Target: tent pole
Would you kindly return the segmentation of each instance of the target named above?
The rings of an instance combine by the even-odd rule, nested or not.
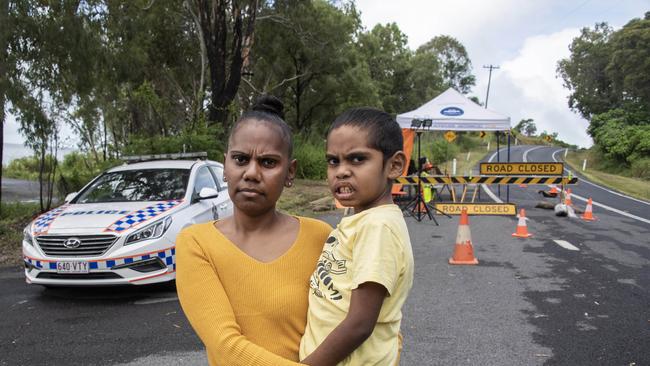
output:
[[[510,162],[510,155],[511,139],[511,135],[508,131],[507,140],[507,162]],[[507,185],[507,197],[506,202],[510,203],[509,202],[509,191],[510,185]]]
[[[500,152],[499,154],[500,146],[500,136],[499,131],[496,131],[496,135],[497,153],[497,162],[500,162]],[[498,197],[501,198],[500,193],[501,195],[500,189],[500,185],[497,185],[498,193]]]

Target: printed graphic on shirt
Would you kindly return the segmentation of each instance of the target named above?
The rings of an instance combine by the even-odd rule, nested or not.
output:
[[[346,260],[341,260],[336,258],[334,252],[336,247],[339,243],[335,236],[330,236],[326,241],[325,245],[318,262],[317,267],[310,279],[310,287],[314,295],[320,298],[328,298],[331,300],[341,300],[343,295],[335,288],[333,276],[342,275],[347,273]]]

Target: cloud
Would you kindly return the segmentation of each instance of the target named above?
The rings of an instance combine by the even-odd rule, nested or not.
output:
[[[528,23],[531,16],[540,11],[543,5],[536,2],[509,0],[476,1],[472,0],[439,1],[404,0],[400,1],[382,2],[379,7],[376,0],[358,0],[356,3],[365,26],[370,29],[379,23],[396,22],[400,28],[409,38],[409,46],[414,49],[425,43],[435,36],[444,34],[457,38],[470,49],[474,45],[483,45],[486,53],[494,53],[504,49],[504,44],[514,40],[519,32],[513,32],[513,29],[520,29],[521,25]],[[491,45],[485,40],[498,38],[497,35],[506,33],[510,36]],[[511,49],[509,44],[505,48]]]
[[[546,35],[539,35],[530,37],[525,40],[523,46],[515,57],[501,63],[501,68],[493,72],[489,103],[490,108],[511,116],[513,125],[523,118],[533,118],[539,131],[557,132],[562,140],[582,146],[589,146],[593,143],[585,131],[589,123],[568,108],[567,99],[569,92],[562,84],[562,80],[556,76],[557,62],[561,59],[569,56],[568,46],[579,33],[579,29],[571,28]],[[477,90],[486,90],[486,79],[474,89]]]
[[[524,2],[513,0],[476,1],[470,0],[444,1],[429,1],[407,0],[396,2],[382,2],[381,7],[373,0],[358,0],[357,4],[364,24],[368,29],[379,23],[396,22],[409,39],[409,45],[413,50],[437,35],[446,34],[456,38],[465,45],[474,66],[474,73],[477,77],[477,84],[470,95],[476,95],[484,101],[488,79],[488,71],[481,67],[486,64],[500,65],[500,69],[493,71],[489,102],[490,108],[510,116],[514,126],[521,118],[534,118],[539,131],[558,132],[562,140],[582,146],[589,146],[593,143],[585,131],[589,123],[570,110],[567,104],[568,90],[563,87],[562,80],[556,77],[556,62],[569,55],[568,46],[573,38],[578,35],[580,26],[589,26],[593,24],[592,20],[573,19],[588,10],[584,5],[556,0],[548,2]],[[605,2],[595,1],[589,4],[599,9],[610,8]],[[573,27],[557,28],[565,22],[581,24]]]

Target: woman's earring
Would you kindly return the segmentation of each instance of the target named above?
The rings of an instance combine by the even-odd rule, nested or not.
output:
[[[287,187],[291,187],[293,185],[293,181],[290,180],[286,182],[286,185]]]
[[[227,182],[226,176],[224,174],[223,179],[224,180],[222,181]]]

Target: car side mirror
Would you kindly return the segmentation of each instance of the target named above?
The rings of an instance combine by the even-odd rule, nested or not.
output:
[[[78,192],[73,192],[69,194],[65,197],[64,202],[69,202],[73,199],[74,199]]]
[[[198,200],[202,200],[216,198],[219,194],[217,190],[213,188],[206,187],[201,189],[198,196]]]

